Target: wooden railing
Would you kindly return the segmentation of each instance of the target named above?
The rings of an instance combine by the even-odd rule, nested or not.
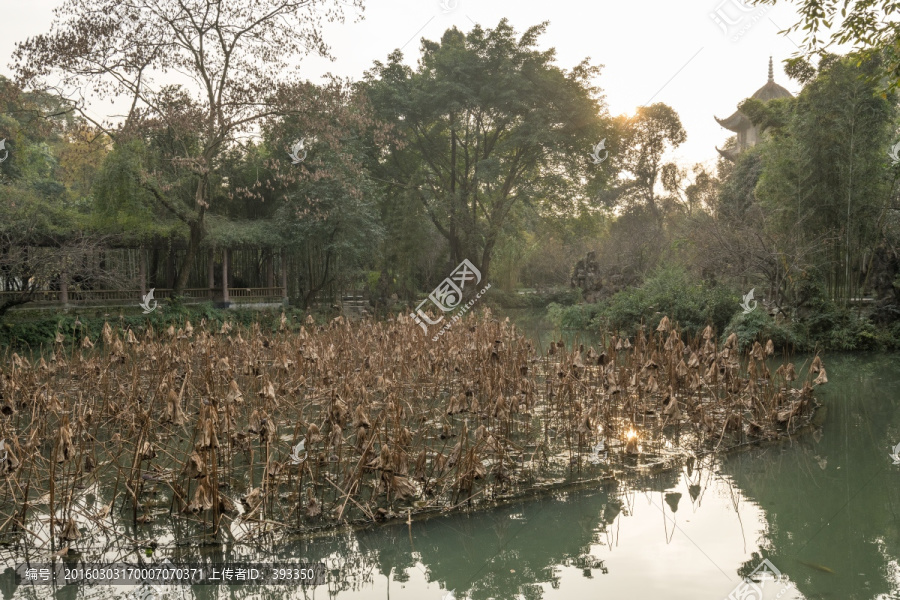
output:
[[[125,290],[70,290],[68,292],[68,305],[103,305],[108,304],[123,305],[137,305],[142,302],[143,298],[140,290],[133,289]],[[266,287],[264,288],[239,288],[229,289],[229,301],[233,303],[274,303],[283,301],[283,287]],[[190,288],[183,291],[182,298],[189,303],[215,300],[221,301],[223,297],[222,289],[198,288]],[[61,291],[36,291],[30,304],[35,305],[62,304]],[[173,289],[158,288],[154,290],[154,299],[158,301],[170,298],[173,293]],[[18,297],[20,293],[0,291],[0,302],[6,297]]]
[[[283,298],[283,289],[279,287],[272,287],[270,288],[229,288],[229,296],[232,301],[245,302],[280,302]]]

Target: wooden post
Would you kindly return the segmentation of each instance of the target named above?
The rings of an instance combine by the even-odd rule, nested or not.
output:
[[[223,250],[222,277],[223,283],[223,302],[228,303],[229,301],[228,281],[229,271],[229,251],[227,248]]]
[[[60,281],[60,302],[64,308],[68,305],[68,274],[66,270],[63,270],[61,274]]]
[[[274,288],[274,252],[270,249],[266,249],[266,287],[270,288]]]
[[[288,291],[287,262],[286,250],[281,250],[281,282],[283,302],[286,306],[289,302]]]
[[[209,295],[210,301],[214,299],[215,280],[214,271],[214,249],[210,248],[208,252],[208,281]]]
[[[140,295],[141,293],[142,301],[146,294],[146,259],[144,247],[140,247],[138,255],[139,271]]]

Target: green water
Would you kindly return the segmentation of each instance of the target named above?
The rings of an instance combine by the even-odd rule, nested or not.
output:
[[[816,430],[788,442],[691,465],[677,471],[614,482],[470,515],[456,514],[416,523],[398,522],[362,532],[341,531],[321,538],[271,548],[263,538],[258,545],[207,551],[191,546],[176,560],[213,563],[229,561],[264,562],[288,558],[328,564],[329,584],[305,589],[297,586],[239,587],[169,587],[169,598],[304,598],[440,600],[451,589],[457,599],[595,599],[606,598],[724,600],[765,557],[783,574],[783,580],[763,582],[761,598],[860,600],[900,598],[900,465],[893,465],[889,453],[900,441],[900,366],[895,355],[826,356],[830,382],[817,392],[822,404]],[[123,596],[130,588],[68,587],[57,590],[15,584],[9,571],[0,577],[2,597],[109,598]],[[761,596],[744,594],[731,597],[756,600]]]

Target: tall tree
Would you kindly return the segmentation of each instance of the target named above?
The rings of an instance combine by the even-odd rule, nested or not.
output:
[[[211,178],[218,168],[221,155],[240,135],[252,135],[266,118],[291,113],[298,97],[290,91],[298,88],[296,61],[311,52],[330,56],[322,35],[323,21],[343,21],[342,4],[362,8],[362,0],[255,0],[251,2],[226,0],[66,0],[56,11],[51,31],[18,44],[15,54],[19,81],[31,87],[47,87],[47,81],[59,81],[64,92],[84,88],[98,97],[128,97],[128,110],[116,127],[110,120],[93,122],[118,142],[142,135],[147,127],[173,126],[177,131],[193,125],[193,140],[170,158],[191,180],[189,193],[147,169],[142,173],[141,182],[155,200],[188,226],[190,243],[175,284],[176,293],[183,292],[205,233],[205,218],[211,202]],[[88,119],[82,99],[71,104]],[[180,88],[159,84],[160,78],[178,82]]]
[[[798,235],[808,240],[827,235],[831,243],[821,245],[817,263],[832,298],[843,303],[856,296],[862,285],[867,251],[879,241],[881,223],[891,197],[891,175],[885,150],[890,142],[896,116],[894,101],[879,94],[872,78],[878,67],[877,62],[858,55],[827,61],[797,98],[795,113],[786,133],[773,139],[763,156],[764,167],[756,190],[758,199],[766,211],[778,218],[773,222],[785,240]]]
[[[622,133],[622,149],[617,159],[623,172],[622,179],[618,185],[620,192],[618,202],[627,206],[645,208],[652,215],[658,224],[662,223],[663,214],[657,192],[657,184],[661,180],[664,156],[665,152],[682,144],[686,139],[686,133],[676,112],[670,107],[662,103],[658,103],[645,107],[640,107],[634,117],[618,117],[617,123]]]
[[[531,28],[519,37],[505,19],[493,30],[475,26],[467,35],[454,28],[446,31],[440,42],[422,40],[422,56],[415,71],[403,65],[400,51],[390,54],[387,64],[377,63],[367,75],[368,90],[379,117],[396,125],[401,140],[379,164],[378,177],[387,182],[388,195],[410,197],[419,202],[439,233],[447,240],[452,265],[468,257],[487,278],[494,251],[503,233],[504,224],[515,206],[524,203],[552,203],[562,211],[571,211],[577,198],[591,197],[610,175],[590,162],[590,149],[604,138],[613,136],[600,90],[590,82],[600,71],[586,60],[568,72],[554,64],[555,52],[535,49],[539,36],[546,31],[546,23]]]

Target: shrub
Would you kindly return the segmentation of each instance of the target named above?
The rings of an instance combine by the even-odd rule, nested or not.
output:
[[[659,269],[639,287],[624,290],[605,300],[599,301],[594,326],[633,335],[641,322],[655,325],[664,314],[674,321],[689,335],[696,335],[709,324],[721,331],[738,309],[739,299],[735,292],[723,286],[705,283],[693,283],[686,272],[676,267]]]
[[[597,315],[596,305],[580,305],[564,306],[554,302],[547,307],[547,311],[548,319],[553,323],[555,327],[562,329],[581,330],[586,330],[590,327],[593,320]]]
[[[791,348],[799,350],[804,348],[805,344],[799,342],[794,333],[789,327],[779,324],[768,314],[764,310],[758,309],[746,314],[739,312],[733,317],[724,329],[722,336],[723,341],[732,333],[737,333],[739,345],[742,350],[750,346],[756,341],[765,344],[770,338],[777,348]]]

